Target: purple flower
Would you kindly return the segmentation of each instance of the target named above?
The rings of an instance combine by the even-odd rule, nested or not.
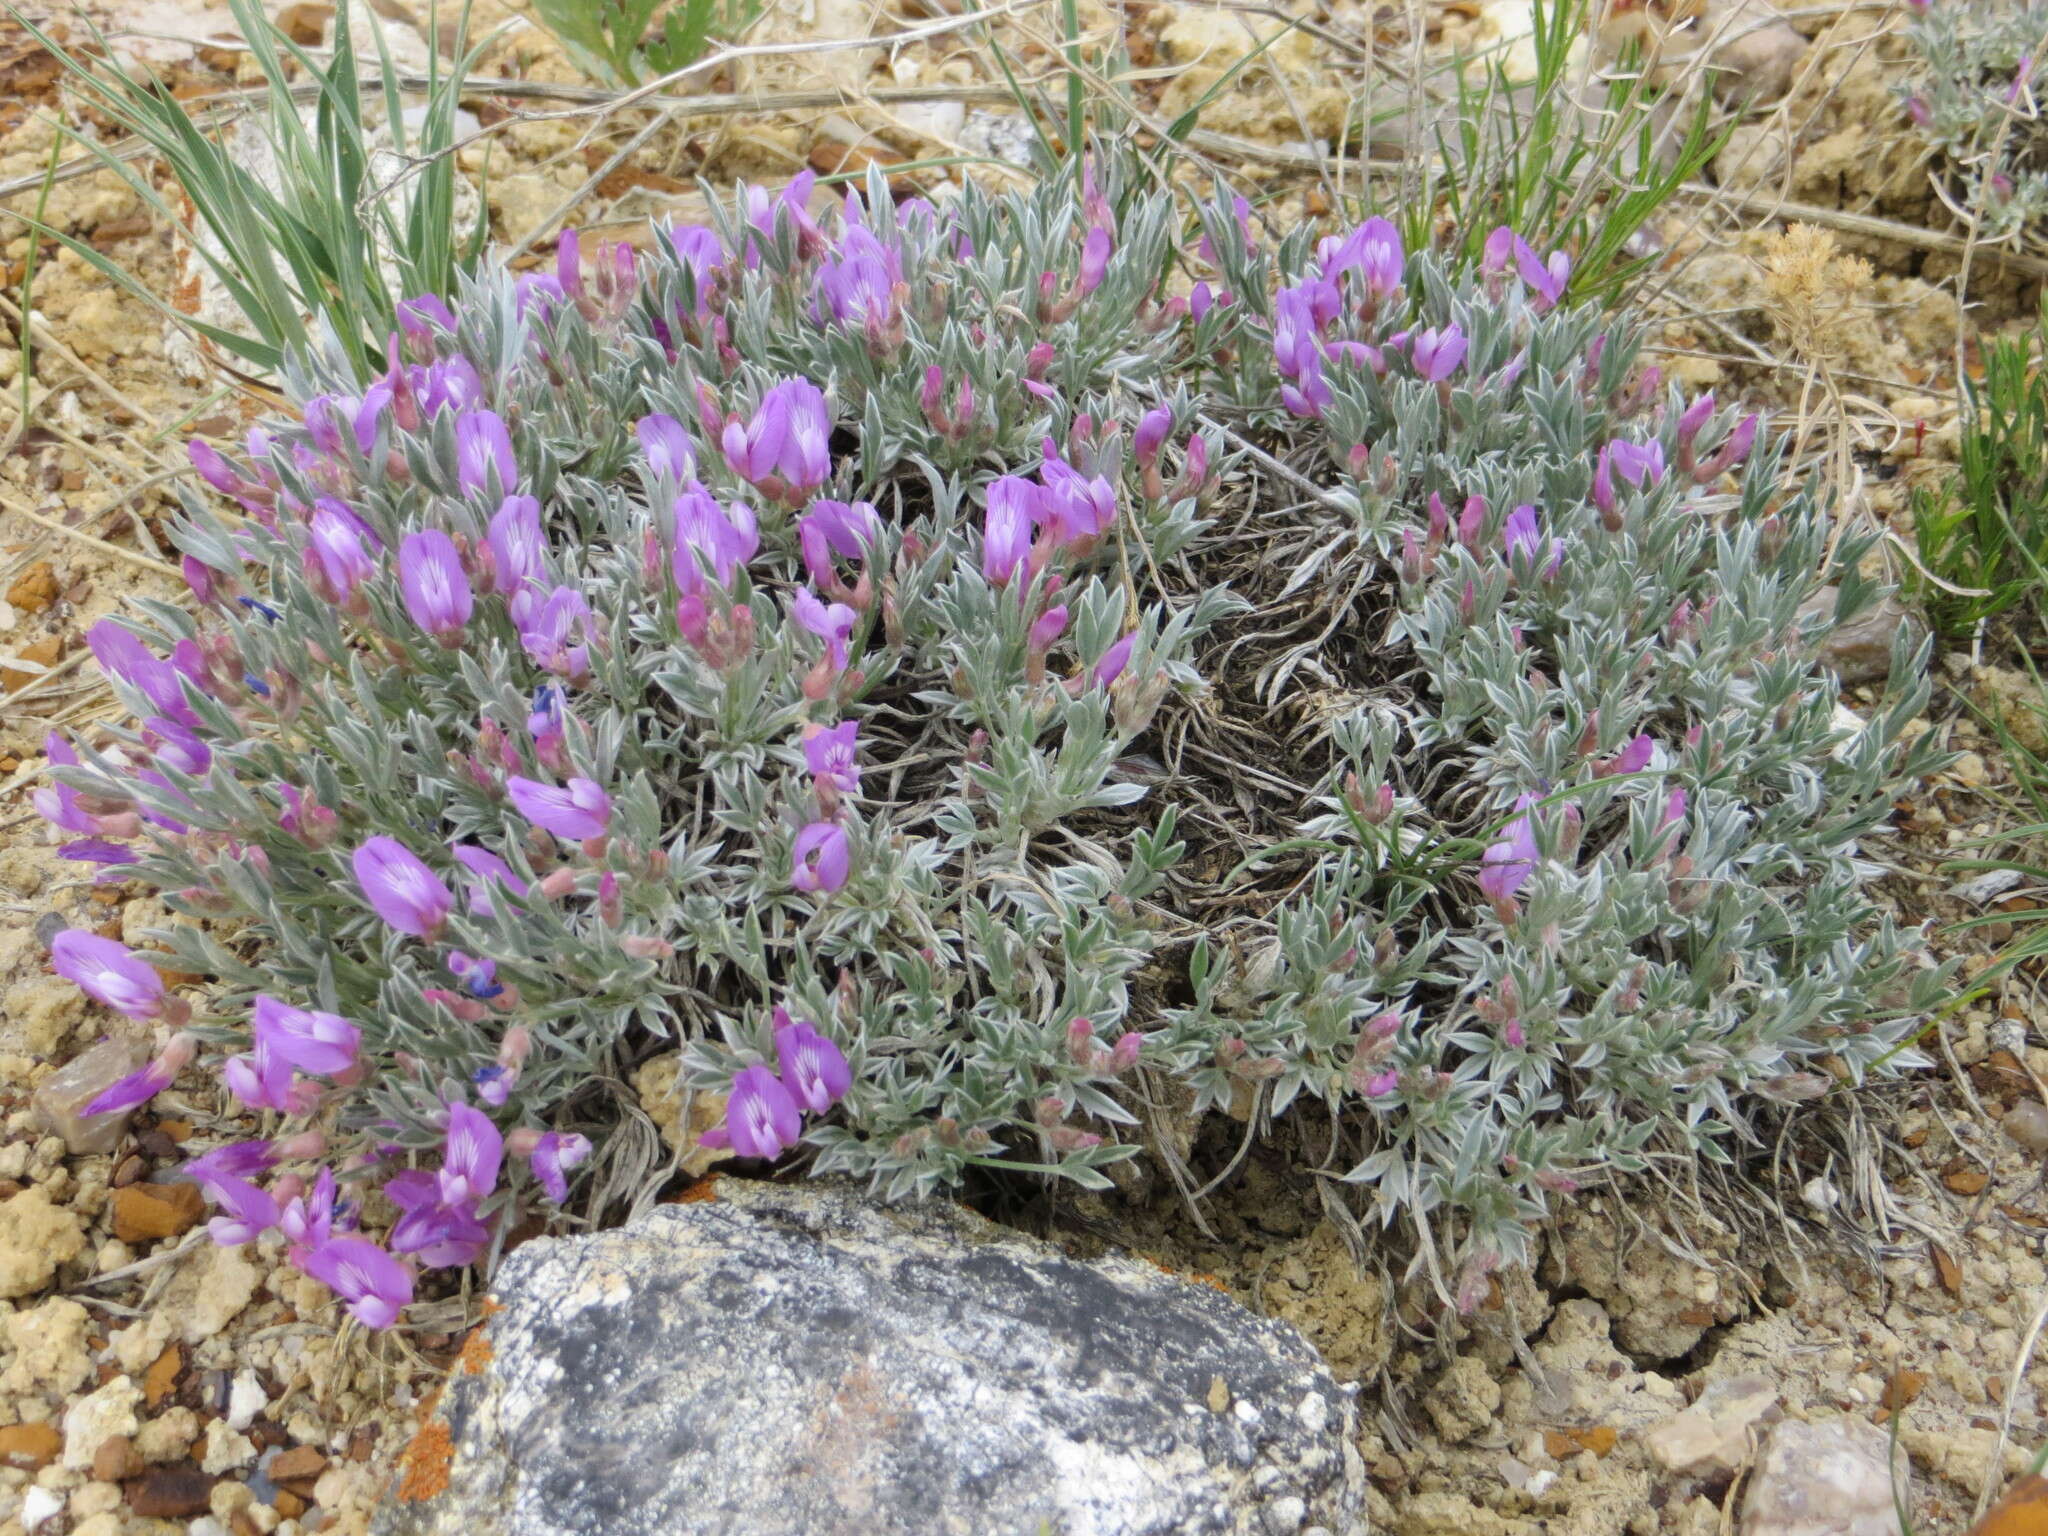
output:
[[[180,1170],[210,1194],[218,1184],[228,1179],[239,1179],[265,1171],[276,1164],[279,1155],[274,1144],[267,1140],[252,1140],[225,1144],[205,1154],[187,1160]]]
[[[529,1157],[530,1170],[550,1200],[559,1205],[568,1195],[566,1172],[584,1161],[592,1150],[591,1142],[580,1134],[549,1131],[540,1136]]]
[[[529,584],[544,582],[548,568],[548,545],[542,525],[540,501],[530,495],[516,494],[505,497],[489,524],[486,543],[491,552],[498,591],[513,596]]]
[[[577,588],[559,585],[542,600],[535,588],[527,588],[514,598],[511,608],[522,647],[541,668],[579,680],[589,672],[587,647],[569,643],[580,628],[587,634],[590,618],[589,604]]]
[[[103,839],[79,839],[60,845],[57,855],[65,860],[109,866],[131,865],[140,862],[140,855],[127,845]]]
[[[826,604],[807,588],[799,588],[791,600],[791,616],[799,626],[824,640],[831,667],[836,671],[844,671],[849,661],[849,640],[858,616],[850,606],[836,602]]]
[[[452,335],[458,330],[458,320],[442,299],[431,293],[400,301],[397,307],[397,317],[401,326],[409,336],[424,340],[432,340],[436,330]]]
[[[442,1201],[449,1205],[481,1202],[495,1189],[503,1152],[503,1138],[494,1123],[483,1113],[464,1103],[449,1104],[447,1133],[438,1185]]]
[[[362,1238],[335,1238],[311,1250],[301,1265],[307,1274],[324,1284],[347,1304],[352,1316],[369,1328],[389,1328],[413,1294],[412,1274],[385,1250]]]
[[[1638,733],[1611,758],[1598,766],[1601,774],[1631,774],[1644,771],[1651,763],[1654,752],[1654,740],[1646,733]]]
[[[1504,550],[1511,562],[1520,559],[1532,565],[1541,557],[1543,540],[1537,513],[1533,505],[1525,504],[1514,509],[1503,525]],[[1556,574],[1565,548],[1561,539],[1552,539],[1548,563],[1542,572],[1546,579]]]
[[[197,713],[186,700],[183,683],[192,673],[156,656],[136,635],[110,618],[96,623],[87,632],[88,646],[105,674],[129,684],[148,700],[157,713],[196,729],[201,723]],[[203,683],[203,672],[191,679],[196,683]]]
[[[364,581],[375,573],[376,561],[363,542],[357,519],[331,498],[317,500],[308,523],[308,557],[337,600],[347,604]]]
[[[292,1113],[308,1111],[316,1100],[317,1090],[297,1085],[289,1064],[271,1055],[259,1045],[254,1053],[231,1057],[221,1064],[223,1081],[232,1094],[247,1108]]]
[[[1414,336],[1411,343],[1411,359],[1419,375],[1428,382],[1447,382],[1466,358],[1469,343],[1459,327],[1454,324],[1439,330],[1432,328],[1421,331]]]
[[[280,1216],[278,1204],[272,1195],[243,1179],[227,1177],[211,1181],[206,1190],[220,1206],[222,1212],[209,1221],[209,1234],[216,1245],[223,1247],[237,1246],[253,1240],[277,1224]]]
[[[1092,670],[1093,681],[1099,686],[1107,688],[1120,677],[1128,665],[1138,635],[1134,631],[1125,635],[1107,648],[1097,660]]]
[[[791,378],[768,389],[752,419],[743,426],[735,419],[725,426],[721,445],[732,471],[777,499],[806,496],[829,478],[831,421],[823,392],[807,378]]]
[[[1321,272],[1326,279],[1334,280],[1347,271],[1357,272],[1369,295],[1376,300],[1387,296],[1401,285],[1404,272],[1404,251],[1399,232],[1387,219],[1376,217],[1367,220],[1340,242],[1334,237],[1323,240],[1318,253]]]
[[[819,267],[817,317],[844,324],[850,322],[879,335],[895,324],[898,314],[897,286],[901,281],[901,259],[897,252],[883,245],[867,228],[855,224],[845,230],[836,259],[828,259]]]
[[[474,1261],[489,1243],[490,1232],[470,1201],[447,1202],[436,1178],[426,1172],[409,1170],[393,1176],[383,1185],[383,1192],[403,1213],[389,1236],[394,1251],[415,1255],[430,1268],[460,1268]]]
[[[1670,791],[1658,825],[1660,831],[1683,820],[1686,814],[1688,802],[1686,791],[1681,788]]]
[[[1078,292],[1083,295],[1090,294],[1100,286],[1114,248],[1114,240],[1109,230],[1099,225],[1093,225],[1084,238],[1078,277]]]
[[[323,1167],[310,1190],[293,1196],[279,1208],[276,1224],[292,1246],[299,1250],[310,1250],[330,1241],[335,1217],[335,1181],[331,1169]],[[295,1256],[302,1261],[303,1253]]]
[[[802,745],[807,768],[814,778],[842,793],[856,793],[859,788],[861,771],[858,759],[857,721],[847,720],[829,728],[815,729],[805,736]]]
[[[1482,250],[1482,276],[1493,277],[1503,274],[1514,261],[1519,238],[1511,228],[1505,225],[1497,227],[1488,235]]]
[[[495,916],[496,887],[501,886],[513,896],[526,895],[528,886],[500,856],[475,844],[463,844],[452,847],[453,857],[471,873],[467,885],[467,908],[473,914],[488,917]]]
[[[1640,445],[1617,439],[1608,445],[1612,470],[1637,488],[1661,483],[1666,471],[1663,443],[1654,440]]]
[[[819,1035],[811,1022],[793,1019],[779,1006],[776,1010],[775,1040],[783,1085],[792,1096],[814,1114],[822,1114],[847,1093],[852,1080],[847,1060],[836,1045]]]
[[[654,413],[640,419],[636,425],[636,435],[651,470],[658,476],[665,476],[680,483],[694,477],[696,461],[694,443],[688,431],[679,420],[666,414]]]
[[[458,550],[449,536],[439,530],[430,529],[406,535],[399,553],[400,580],[406,608],[415,623],[447,646],[457,645],[473,611],[473,593]]]
[[[1069,608],[1064,604],[1057,604],[1047,609],[1031,626],[1027,639],[1028,650],[1042,655],[1049,650],[1064,631],[1069,618]]]
[[[1524,793],[1515,801],[1518,814],[1504,825],[1502,838],[1488,847],[1482,855],[1482,870],[1478,882],[1483,892],[1497,904],[1509,900],[1520,890],[1533,873],[1539,854],[1526,810],[1535,802],[1535,795]]]
[[[813,171],[805,168],[776,195],[759,186],[746,186],[744,198],[748,223],[761,234],[772,237],[780,220],[786,216],[797,233],[799,255],[807,255],[825,244],[825,237],[809,211],[809,201],[816,178]],[[757,246],[750,239],[747,250],[747,266],[756,267],[760,260]]]
[[[187,1037],[174,1037],[185,1042],[183,1049],[175,1053],[170,1047],[144,1067],[118,1080],[92,1099],[81,1112],[85,1118],[129,1110],[149,1101],[172,1084],[178,1072],[194,1053]]]
[[[1914,95],[1907,98],[1904,104],[1909,119],[1917,126],[1925,127],[1931,122],[1932,114],[1928,103],[1921,97]]]
[[[572,778],[562,787],[552,786],[514,774],[506,780],[506,789],[517,811],[534,825],[562,837],[577,841],[601,837],[607,834],[611,809],[609,797],[595,781],[580,777]]]
[[[692,224],[676,224],[668,232],[671,244],[680,262],[693,278],[697,313],[700,319],[707,314],[708,282],[712,274],[721,270],[726,262],[726,252],[716,232],[708,226]]]
[[[837,892],[846,882],[850,869],[850,849],[845,830],[830,822],[813,822],[804,827],[794,839],[792,885],[799,891],[828,894]]]
[[[78,791],[61,783],[54,783],[31,792],[31,803],[40,815],[53,826],[61,830],[89,834],[101,831],[100,819],[84,811],[79,805]],[[52,767],[76,765],[79,761],[75,751],[61,733],[51,732],[45,736],[45,753]]]
[[[1019,476],[1002,476],[991,482],[987,491],[982,568],[984,576],[996,586],[1007,585],[1030,550],[1038,504],[1038,488]]]
[[[213,760],[210,748],[193,730],[179,722],[163,717],[156,717],[143,721],[145,737],[160,766],[193,777],[204,776]]]
[[[752,510],[739,502],[722,509],[710,492],[694,480],[684,487],[673,504],[677,532],[671,567],[680,593],[701,593],[703,580],[699,557],[708,562],[720,587],[729,586],[737,570],[755,555],[759,547],[758,523]]]
[[[1553,251],[1547,259],[1541,259],[1527,243],[1517,235],[1513,240],[1514,257],[1518,273],[1525,284],[1536,292],[1543,301],[1543,308],[1553,307],[1562,300],[1571,273],[1571,260],[1564,251]]]
[[[332,1077],[347,1073],[356,1063],[362,1035],[359,1027],[337,1014],[295,1008],[267,995],[258,995],[252,1002],[252,1034],[258,1053],[266,1053],[305,1073]]]
[[[1153,408],[1142,416],[1133,434],[1133,456],[1141,466],[1154,463],[1173,427],[1173,412],[1164,405]]]
[[[356,879],[366,899],[382,920],[395,931],[430,940],[438,934],[453,904],[452,892],[428,866],[396,839],[384,835],[370,838],[354,852],[352,863]]]
[[[835,555],[855,561],[864,560],[880,536],[880,520],[875,508],[866,501],[849,503],[820,498],[798,520],[799,545],[810,580],[821,586],[829,586],[837,579],[831,556]]]
[[[701,1137],[703,1145],[730,1148],[743,1157],[773,1159],[798,1141],[802,1131],[801,1115],[790,1092],[765,1065],[753,1065],[738,1072],[727,1101],[724,1126]]]
[[[1104,476],[1085,477],[1053,452],[1049,441],[1039,474],[1044,486],[1038,497],[1039,516],[1052,540],[1064,545],[1098,539],[1114,523],[1117,511],[1115,490]]]
[[[160,973],[121,944],[81,929],[68,929],[56,936],[51,948],[53,968],[101,1004],[137,1021],[156,1018],[164,1011],[165,987]]]
[[[459,484],[465,493],[488,491],[503,497],[518,487],[518,467],[508,428],[502,418],[488,410],[470,410],[458,417],[455,426]]]

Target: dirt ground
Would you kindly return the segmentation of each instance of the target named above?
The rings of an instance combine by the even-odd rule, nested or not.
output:
[[[2024,975],[1944,1024],[1941,1067],[1860,1103],[1854,1121],[1815,1116],[1771,1151],[1770,1204],[1738,1227],[1711,1190],[1587,1196],[1547,1233],[1537,1273],[1505,1276],[1471,1323],[1446,1325],[1296,1173],[1282,1143],[1255,1150],[1196,1223],[1162,1191],[1064,1208],[1055,1221],[1075,1242],[1113,1241],[1220,1282],[1253,1306],[1297,1323],[1363,1395],[1375,1528],[1400,1536],[1700,1536],[1733,1529],[1747,1463],[1742,1429],[1779,1415],[1853,1414],[1893,1428],[1920,1532],[1951,1532],[2043,1442],[2048,1366],[2031,1347],[2048,1289],[2048,1115],[2036,1115],[2048,1063],[2035,983]],[[189,432],[233,437],[262,407],[160,316],[69,252],[42,246],[32,292],[34,359],[24,428],[20,306],[26,228],[0,220],[0,801],[0,1299],[0,1534],[362,1531],[434,1378],[461,1345],[462,1303],[445,1303],[411,1334],[338,1334],[332,1301],[265,1250],[216,1250],[165,1176],[197,1148],[253,1134],[208,1088],[172,1089],[112,1151],[79,1154],[40,1129],[30,1096],[110,1027],[45,968],[45,935],[69,923],[132,936],[166,916],[131,887],[83,882],[29,806],[47,729],[85,730],[110,707],[81,641],[88,625],[137,601],[182,595],[165,531]],[[1975,353],[1956,301],[1957,250],[1827,219],[1794,229],[1783,203],[1947,232],[1891,92],[1902,52],[1890,6],[1821,4],[1774,18],[1743,4],[1774,49],[1747,66],[1775,86],[1722,152],[1713,179],[1739,202],[1679,204],[1653,233],[1664,255],[1653,291],[1664,367],[1687,384],[1768,408],[1843,490],[1844,515],[1905,530],[1909,489],[1946,473],[1955,452],[1954,368]],[[691,204],[695,183],[1013,147],[1021,120],[971,99],[676,119],[611,164],[629,132],[589,115],[524,121],[480,102],[465,170],[485,168],[494,235],[519,242],[580,194],[576,222],[625,228]],[[1203,128],[1285,158],[1342,126],[1356,87],[1331,61],[1417,40],[1432,49],[1514,36],[1527,7],[1463,0],[1422,10],[1335,0],[1223,86]],[[1927,728],[1963,755],[1901,804],[1894,828],[1869,849],[1902,916],[1944,924],[1975,913],[1939,866],[1959,844],[2011,824],[2006,769],[1979,715],[2009,708],[2015,676],[1996,647],[1944,656]],[[861,39],[924,29],[915,41],[732,63],[714,87],[765,92],[987,87],[987,62],[941,4],[881,12],[855,0],[785,0],[753,40]],[[1206,93],[1275,21],[1263,11],[1131,0],[1082,7],[1085,26],[1123,29],[1141,100],[1166,119]],[[53,184],[43,216],[192,308],[214,304],[176,233],[111,172]],[[92,15],[185,96],[221,89],[247,73],[219,10],[170,0],[93,1]],[[0,181],[41,176],[58,150],[51,115],[96,135],[31,39],[0,22]],[[1998,329],[2030,314],[2040,279],[1979,254],[1967,285],[1973,328]],[[479,21],[512,26],[482,68],[562,81],[574,72],[512,5],[483,0]],[[1728,1456],[1674,1468],[1666,1425],[1701,1396],[1735,1428]],[[366,20],[421,58],[428,43],[403,5],[384,0]],[[1321,206],[1315,176],[1298,177],[1274,216]],[[1963,974],[1980,973],[1998,930],[1973,934]],[[323,5],[285,8],[316,30]]]

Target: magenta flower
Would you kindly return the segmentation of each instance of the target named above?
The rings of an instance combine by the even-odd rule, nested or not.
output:
[[[656,475],[670,478],[680,483],[694,478],[696,464],[694,440],[680,421],[666,414],[654,413],[640,419],[636,425],[636,436],[650,467]]]
[[[549,1131],[540,1136],[529,1157],[529,1168],[551,1202],[561,1204],[568,1192],[566,1172],[587,1159],[593,1149],[590,1141],[580,1134]]]
[[[566,785],[556,787],[514,774],[506,780],[506,789],[516,809],[532,824],[557,835],[578,842],[607,835],[612,802],[596,781],[579,777],[569,779]]]
[[[528,587],[512,599],[511,612],[523,650],[541,668],[576,680],[586,677],[589,671],[588,647],[570,643],[579,631],[587,635],[591,616],[587,601],[577,588],[559,585],[543,599],[536,588]]]
[[[1502,837],[1483,852],[1479,883],[1482,891],[1496,903],[1507,902],[1522,888],[1533,873],[1539,854],[1528,814],[1519,814],[1504,826]],[[1524,813],[1535,801],[1535,795],[1524,793],[1516,800],[1516,809]]]
[[[819,499],[798,520],[799,543],[806,570],[814,584],[830,587],[837,579],[832,557],[836,555],[853,561],[865,560],[880,536],[880,518],[875,508],[867,501],[851,503]]]
[[[1440,330],[1434,328],[1426,329],[1416,334],[1411,340],[1411,360],[1422,378],[1429,382],[1446,382],[1454,375],[1465,359],[1469,344],[1459,327],[1454,324]]]
[[[827,894],[836,893],[845,883],[850,873],[850,847],[845,831],[835,823],[815,822],[803,828],[794,839],[792,884],[798,891]]]
[[[1134,632],[1128,633],[1108,647],[1096,661],[1091,674],[1093,681],[1099,686],[1107,688],[1119,678],[1128,666],[1138,635]]]
[[[180,1170],[209,1192],[219,1183],[230,1178],[239,1179],[269,1170],[278,1160],[279,1154],[275,1144],[265,1139],[226,1144],[200,1156],[188,1159]]]
[[[197,1046],[192,1037],[181,1032],[174,1035],[155,1059],[143,1068],[117,1081],[91,1100],[81,1113],[86,1118],[128,1110],[147,1102],[172,1084],[178,1074],[196,1055]]]
[[[704,486],[693,481],[684,487],[673,504],[676,535],[671,567],[680,594],[700,594],[703,583],[701,560],[709,565],[719,586],[729,587],[737,570],[753,557],[759,547],[758,524],[752,509],[736,501],[724,509]]]
[[[858,792],[861,774],[857,742],[858,722],[847,720],[832,727],[811,729],[803,739],[803,752],[808,770],[814,778],[840,792],[849,794]]]
[[[473,593],[458,550],[446,532],[430,529],[406,535],[399,553],[400,580],[406,608],[414,623],[450,648],[460,643],[461,635],[473,612]]]
[[[221,1064],[223,1081],[233,1095],[247,1108],[272,1110],[286,1114],[307,1112],[317,1103],[318,1091],[313,1085],[299,1085],[288,1063],[272,1055],[259,1043],[257,1050],[250,1054],[231,1057]]]
[[[548,571],[548,544],[542,524],[540,502],[532,496],[517,494],[506,496],[490,521],[486,541],[492,557],[497,591],[514,596],[528,585],[545,582]]]
[[[437,330],[452,336],[459,328],[456,316],[438,296],[430,293],[400,301],[397,307],[397,317],[402,328],[410,338],[426,341],[433,340]]]
[[[825,641],[831,667],[836,671],[844,671],[849,661],[849,640],[858,616],[850,606],[835,602],[826,604],[807,588],[800,588],[791,600],[791,616],[798,625]]]
[[[157,717],[143,721],[145,739],[160,765],[186,775],[196,777],[206,775],[212,759],[211,751],[203,739],[188,727],[169,718]]]
[[[222,1211],[209,1221],[209,1235],[218,1247],[237,1246],[251,1241],[279,1223],[280,1211],[273,1195],[240,1178],[227,1177],[213,1180],[205,1187]]]
[[[1066,604],[1057,604],[1047,609],[1031,626],[1027,639],[1028,649],[1042,656],[1056,642],[1065,629],[1069,618],[1069,610]]]
[[[1514,509],[1503,525],[1504,550],[1511,562],[1519,559],[1532,565],[1542,557],[1543,538],[1536,510],[1533,505],[1525,504]],[[1561,562],[1564,547],[1562,539],[1552,539],[1548,562],[1543,571],[1545,579],[1555,575]]]
[[[1117,511],[1115,490],[1104,476],[1085,477],[1053,452],[1049,441],[1039,474],[1044,486],[1038,497],[1039,516],[1052,540],[1063,545],[1099,538],[1113,524]]]
[[[847,1093],[851,1083],[851,1071],[844,1056],[836,1045],[819,1035],[811,1021],[793,1020],[783,1008],[775,1009],[775,1040],[783,1085],[792,1096],[814,1114],[822,1114]]]
[[[83,929],[68,929],[58,934],[51,947],[53,968],[101,1004],[135,1020],[154,1019],[163,1013],[166,994],[163,979],[157,970],[117,941],[106,939]]]
[[[258,995],[252,1002],[252,1032],[256,1048],[308,1074],[335,1077],[349,1072],[355,1066],[361,1043],[361,1029],[337,1014],[295,1008],[267,995]]]
[[[1109,230],[1098,224],[1090,228],[1084,238],[1082,254],[1078,274],[1078,292],[1082,295],[1090,294],[1099,287],[1106,273],[1107,266],[1114,249],[1114,240]]]
[[[787,1087],[764,1065],[753,1065],[738,1072],[727,1101],[724,1126],[701,1137],[703,1146],[728,1147],[743,1157],[773,1159],[799,1140],[802,1128],[801,1115]]]
[[[317,572],[333,599],[346,604],[352,599],[358,587],[375,573],[377,563],[361,537],[359,521],[330,498],[317,500],[308,523],[308,558]]]
[[[390,1327],[414,1293],[411,1273],[385,1250],[362,1238],[335,1238],[310,1251],[300,1266],[344,1301],[352,1315],[367,1327],[381,1329]]]
[[[452,847],[453,856],[471,875],[466,883],[467,907],[472,914],[488,917],[496,915],[497,886],[514,896],[524,896],[529,887],[500,856],[475,844],[463,844]]]
[[[708,283],[712,274],[724,269],[726,252],[716,232],[708,226],[692,224],[676,224],[668,232],[671,244],[680,262],[693,278],[697,317],[702,320],[708,312]]]
[[[809,210],[809,201],[816,178],[813,171],[805,168],[776,195],[759,186],[746,186],[744,199],[748,223],[761,234],[773,237],[779,219],[786,217],[796,231],[799,256],[808,256],[827,242]],[[749,268],[757,266],[760,258],[757,245],[749,240],[745,261]]]
[[[148,700],[156,712],[194,729],[202,723],[185,696],[183,682],[188,678],[204,690],[204,670],[177,666],[156,656],[136,635],[112,619],[97,621],[87,632],[88,645],[104,673],[130,685]]]
[[[1142,466],[1149,466],[1156,462],[1158,455],[1173,427],[1173,414],[1169,408],[1161,405],[1143,414],[1133,433],[1133,457]]]
[[[276,1224],[294,1250],[294,1262],[303,1262],[305,1252],[330,1241],[335,1218],[335,1181],[331,1169],[323,1167],[310,1190],[293,1196],[279,1207]]]
[[[1658,825],[1660,831],[1682,821],[1686,815],[1688,802],[1686,791],[1681,788],[1670,791]]]
[[[1025,559],[1032,542],[1038,506],[1038,488],[1019,476],[1003,476],[992,481],[988,488],[981,571],[993,585],[1006,586]]]
[[[1607,445],[1612,471],[1639,489],[1646,484],[1653,486],[1661,483],[1667,470],[1662,443],[1654,440],[1640,445],[1617,439]]]
[[[517,489],[519,479],[516,457],[508,429],[502,418],[491,410],[469,410],[458,417],[455,424],[459,485],[465,493],[488,491],[501,497]]]
[[[53,826],[61,830],[85,834],[99,833],[103,830],[101,818],[82,810],[77,790],[60,783],[54,783],[31,792],[31,803],[40,815]],[[45,736],[45,753],[52,767],[76,765],[79,761],[76,752],[62,735],[52,732]]]
[[[735,418],[724,429],[721,445],[732,471],[778,499],[807,496],[830,477],[829,439],[832,424],[823,392],[806,378],[791,378],[768,389],[750,422],[743,425]]]
[[[1553,307],[1562,300],[1569,278],[1572,263],[1564,251],[1553,251],[1547,259],[1539,258],[1534,250],[1520,236],[1514,236],[1513,243],[1515,265],[1524,283],[1536,292],[1543,302],[1542,308]]]
[[[1404,273],[1404,249],[1398,230],[1387,219],[1376,217],[1367,220],[1339,243],[1334,237],[1324,240],[1318,251],[1322,276],[1333,280],[1346,271],[1356,272],[1374,301],[1385,297],[1401,286]]]
[[[434,1175],[411,1170],[395,1175],[383,1185],[383,1192],[403,1214],[391,1231],[390,1242],[395,1252],[416,1255],[421,1262],[433,1268],[461,1268],[475,1261],[489,1244],[490,1231],[469,1201],[447,1202]]]
[[[1491,278],[1504,274],[1514,261],[1519,238],[1509,226],[1499,226],[1489,233],[1482,250],[1482,275]]]
[[[1654,740],[1646,733],[1638,733],[1611,758],[1598,765],[1600,774],[1631,774],[1644,771],[1651,763],[1654,752]]]
[[[897,289],[902,280],[900,256],[861,225],[847,227],[835,257],[821,263],[818,275],[818,299],[813,311],[816,318],[860,327],[879,337],[896,324],[899,308]]]
[[[495,1188],[503,1153],[503,1137],[489,1117],[465,1103],[449,1104],[447,1134],[438,1186],[445,1205],[474,1204],[488,1197]]]
[[[351,862],[359,887],[377,915],[394,930],[427,940],[436,937],[454,903],[451,891],[427,865],[396,839],[384,835],[369,839],[355,851]]]

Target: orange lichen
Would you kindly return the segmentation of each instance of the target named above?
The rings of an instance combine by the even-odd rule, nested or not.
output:
[[[676,1203],[697,1203],[714,1201],[718,1198],[715,1187],[720,1175],[714,1173],[707,1175],[688,1186],[673,1198]]]
[[[471,1330],[465,1340],[459,1355],[461,1368],[466,1375],[480,1375],[493,1357],[492,1347],[486,1337],[483,1326],[479,1325]]]
[[[422,1502],[436,1497],[447,1490],[454,1451],[452,1434],[446,1421],[430,1417],[421,1425],[399,1457],[400,1481],[397,1496],[401,1502]]]

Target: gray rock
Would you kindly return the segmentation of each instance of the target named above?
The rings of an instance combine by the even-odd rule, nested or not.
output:
[[[1786,1419],[1773,1426],[1743,1502],[1741,1536],[1898,1536],[1899,1526],[1889,1462],[1889,1444],[1886,1432],[1858,1419],[1839,1419],[1815,1423]],[[1909,1468],[1901,1460],[1899,1492],[1910,1508]]]
[[[850,1186],[826,1181],[784,1186],[725,1179],[716,1201],[664,1206],[627,1227],[590,1237],[525,1243],[499,1272],[483,1370],[453,1373],[440,1405],[453,1447],[446,1490],[424,1502],[388,1504],[378,1520],[381,1536],[833,1536],[970,1536],[1290,1535],[1318,1525],[1337,1536],[1363,1536],[1363,1468],[1352,1445],[1355,1405],[1294,1328],[1250,1313],[1221,1292],[1126,1258],[1082,1263],[947,1203],[881,1208]]]
[[[1836,674],[1843,686],[1857,686],[1882,681],[1889,676],[1892,643],[1901,627],[1918,623],[1912,610],[1894,596],[1886,594],[1855,619],[1834,629],[1820,640],[1815,653],[1816,660]],[[1824,586],[1799,608],[1802,619],[1817,615],[1831,621],[1839,593],[1834,586]]]
[[[150,1055],[145,1047],[128,1039],[106,1038],[88,1049],[47,1078],[32,1094],[31,1105],[39,1128],[63,1138],[68,1152],[74,1155],[110,1153],[119,1143],[134,1115],[133,1109],[88,1117],[80,1112],[112,1084],[141,1067]]]

